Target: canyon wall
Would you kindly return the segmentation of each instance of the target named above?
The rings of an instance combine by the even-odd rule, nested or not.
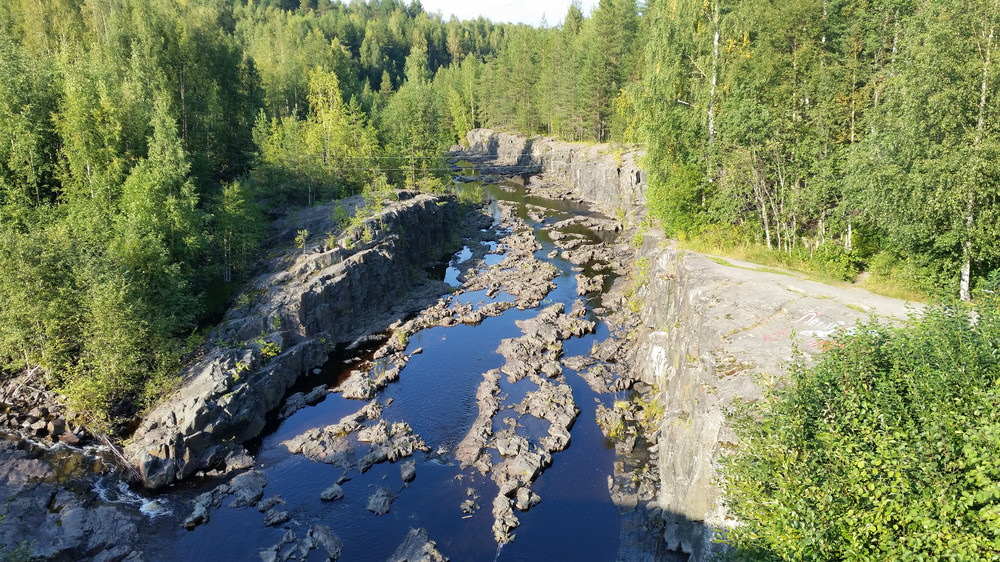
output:
[[[645,205],[646,176],[639,166],[642,152],[606,144],[594,144],[570,143],[542,137],[527,138],[519,135],[493,131],[489,129],[475,129],[467,134],[470,150],[495,158],[495,165],[521,168],[525,174],[543,172],[551,179],[563,181],[573,189],[578,198],[591,204],[598,210],[613,217],[619,211],[640,208]]]
[[[662,405],[664,414],[653,451],[660,487],[656,504],[665,520],[665,542],[670,550],[686,553],[693,560],[703,560],[723,546],[715,541],[731,523],[719,496],[718,473],[720,457],[737,447],[737,438],[726,425],[724,411],[736,398],[751,400],[761,397],[761,384],[780,385],[794,354],[802,361],[812,362],[840,330],[848,330],[872,316],[890,320],[903,320],[914,310],[905,302],[874,295],[858,288],[829,286],[751,264],[677,250],[655,228],[646,233],[630,276],[647,280],[638,295],[644,304],[638,313],[640,325],[629,360],[636,370],[635,378],[653,386],[652,395],[642,399]],[[494,159],[490,164],[528,173],[545,172],[551,179],[564,180],[580,199],[611,215],[623,209],[641,216],[645,208],[646,174],[638,166],[639,152],[615,150],[612,146],[562,142],[479,129],[468,133],[469,149]]]
[[[360,228],[325,241],[322,233],[339,231],[332,218],[336,203],[311,207],[279,223],[264,271],[252,281],[218,327],[209,335],[203,356],[183,369],[181,388],[146,416],[123,452],[149,488],[159,488],[203,470],[219,467],[241,468],[248,462],[241,444],[260,435],[269,413],[276,409],[300,376],[325,363],[332,347],[381,330],[410,310],[403,299],[426,275],[422,272],[428,261],[441,256],[452,241],[458,220],[458,206],[453,198],[400,192],[400,200],[367,219]],[[301,249],[292,243],[300,229],[314,234]],[[359,207],[361,197],[346,201],[347,207]],[[432,287],[428,294],[436,298],[444,287]]]
[[[665,409],[658,440],[659,506],[666,519],[665,538],[669,548],[691,554],[691,560],[703,560],[723,546],[712,541],[731,524],[719,496],[718,471],[720,457],[737,446],[737,440],[725,422],[724,410],[736,398],[751,400],[761,397],[761,385],[779,385],[796,348],[800,360],[811,363],[841,330],[848,330],[874,316],[892,321],[906,318],[913,308],[903,301],[878,296],[857,288],[825,285],[747,263],[676,250],[658,234],[648,232],[636,266],[647,279],[635,358],[642,379],[655,384],[654,397]]]

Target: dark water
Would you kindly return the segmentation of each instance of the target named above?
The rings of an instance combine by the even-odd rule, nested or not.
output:
[[[433,452],[415,454],[417,479],[404,489],[398,464],[379,463],[363,475],[353,469],[343,486],[344,499],[323,503],[318,494],[344,474],[341,469],[290,454],[281,443],[311,428],[333,424],[364,404],[332,394],[316,406],[304,408],[277,426],[260,442],[256,466],[269,477],[263,496],[282,495],[293,521],[270,529],[262,525],[262,515],[255,508],[233,509],[224,506],[211,512],[210,522],[190,532],[177,527],[177,518],[153,519],[145,555],[151,560],[259,560],[258,552],[277,543],[289,527],[301,538],[312,524],[328,525],[344,542],[343,560],[386,560],[397,548],[411,528],[425,527],[441,552],[455,561],[612,560],[617,553],[620,527],[618,511],[609,498],[607,482],[613,471],[614,451],[594,422],[595,398],[608,402],[608,397],[595,395],[575,372],[564,370],[581,413],[573,427],[570,448],[553,455],[553,463],[531,487],[543,500],[528,512],[516,514],[520,521],[515,540],[498,550],[492,534],[492,502],[497,492],[494,482],[474,469],[461,470],[451,454],[478,414],[475,394],[485,371],[502,366],[504,359],[495,351],[501,340],[522,335],[514,321],[536,316],[543,307],[562,301],[568,310],[577,296],[572,265],[558,258],[550,260],[545,257],[554,247],[548,236],[536,229],[536,235],[543,248],[535,256],[554,264],[560,271],[556,287],[538,309],[520,311],[515,308],[474,326],[464,325],[428,329],[410,336],[408,353],[421,346],[424,353],[413,356],[396,383],[391,384],[376,399],[386,405],[382,418],[389,422],[406,421],[425,441]],[[503,189],[488,185],[485,197],[516,203],[516,214],[537,229],[543,225],[531,220],[526,204],[547,209],[546,224],[589,212],[583,205],[528,196],[513,183]],[[182,502],[218,483],[186,484],[163,496],[162,502],[182,516],[187,508]],[[367,500],[380,485],[399,494],[388,514],[378,517],[366,510]],[[599,322],[596,334],[564,341],[564,357],[588,353],[595,342],[607,337],[608,328]],[[516,404],[530,387],[501,381],[505,404]],[[443,277],[456,286],[457,268],[471,254],[465,247],[452,260]],[[470,487],[476,492],[480,509],[469,517],[459,509]],[[483,291],[461,295],[458,300],[475,304],[487,300]],[[601,236],[575,224],[570,228],[596,241]],[[528,431],[544,432],[546,422],[539,420],[536,429],[525,415]],[[484,189],[476,184],[465,184],[461,190]],[[361,443],[357,448],[360,457],[368,448]],[[502,292],[496,299],[513,300]]]

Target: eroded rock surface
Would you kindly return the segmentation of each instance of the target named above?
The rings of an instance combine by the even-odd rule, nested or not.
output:
[[[450,241],[458,209],[452,199],[400,191],[400,199],[361,225],[371,236],[360,238],[357,232],[343,233],[332,248],[321,243],[320,233],[338,231],[332,220],[333,205],[312,207],[278,225],[274,238],[286,244],[286,250],[274,257],[237,302],[247,302],[246,306],[233,308],[210,337],[204,356],[183,371],[183,388],[147,415],[125,452],[149,488],[157,488],[222,463],[235,446],[257,436],[264,427],[266,416],[280,406],[287,391],[301,375],[323,363],[331,345],[350,342],[375,330],[379,316],[415,305],[400,296],[413,289],[412,271],[418,271]],[[318,234],[301,250],[291,245],[298,228]],[[299,405],[297,399],[286,403],[285,414],[290,414]],[[322,398],[318,395],[301,397],[304,402]]]
[[[10,559],[46,559],[50,558],[71,560],[86,559],[112,561],[141,559],[141,554],[136,546],[140,515],[115,505],[105,504],[92,491],[94,476],[81,473],[68,481],[46,461],[43,450],[0,438],[0,500],[0,542]]]
[[[438,551],[435,542],[430,539],[426,529],[411,529],[404,541],[388,560],[388,562],[447,562],[449,559]]]

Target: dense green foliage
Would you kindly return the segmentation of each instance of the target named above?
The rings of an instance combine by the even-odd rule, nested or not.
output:
[[[603,0],[587,19],[574,4],[560,28],[513,28],[498,44],[496,56],[470,65],[467,75],[480,77],[481,89],[457,90],[472,112],[469,123],[578,140],[638,142],[646,151],[650,210],[670,236],[725,232],[725,239],[751,242],[788,255],[850,254],[850,261],[881,279],[925,294],[947,287],[967,299],[972,285],[999,265],[997,184],[1000,174],[996,136],[1000,120],[996,71],[1000,6],[995,0],[953,0],[919,3],[906,0],[651,0],[641,5],[629,0]],[[856,268],[829,271],[851,279]]]
[[[813,252],[830,245],[838,246],[880,275],[901,278],[923,291],[952,286],[967,298],[972,278],[981,278],[1000,264],[1000,246],[996,246],[997,203],[996,128],[1000,122],[996,65],[998,4],[994,1],[953,0],[927,3],[901,1],[805,0],[791,2],[710,0],[649,3],[644,16],[653,32],[644,47],[641,80],[627,90],[639,115],[638,137],[647,148],[650,180],[660,197],[687,201],[654,209],[669,232],[697,233],[705,225],[725,225],[748,232],[769,248],[791,253],[797,248]],[[691,175],[690,169],[701,170],[700,179]]]
[[[911,560],[928,559],[982,560],[1000,557],[1000,364],[1000,302],[995,294],[983,294],[976,305],[935,306],[903,330],[873,323],[839,339],[812,368],[793,368],[788,387],[766,388],[763,402],[739,406],[730,419],[746,447],[728,458],[724,470],[726,498],[731,514],[743,522],[726,533],[738,559],[842,560],[847,559]]]

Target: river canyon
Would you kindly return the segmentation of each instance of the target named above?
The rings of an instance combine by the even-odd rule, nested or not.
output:
[[[116,459],[107,446],[85,438],[84,449],[5,440],[0,460],[7,468],[0,537],[36,555],[66,559],[201,560],[700,560],[721,549],[728,521],[715,481],[719,458],[736,443],[725,427],[724,409],[736,397],[755,399],[763,384],[774,384],[795,354],[808,363],[842,331],[873,315],[899,321],[912,311],[908,304],[847,287],[832,287],[739,262],[681,252],[644,224],[644,179],[636,153],[616,147],[578,145],[477,130],[451,156],[454,194],[399,193],[373,210],[363,197],[311,207],[279,221],[260,271],[184,370],[181,390],[147,415]],[[354,215],[367,204],[369,217],[346,230],[333,221],[336,207]],[[332,235],[295,247],[293,237],[301,230]]]

